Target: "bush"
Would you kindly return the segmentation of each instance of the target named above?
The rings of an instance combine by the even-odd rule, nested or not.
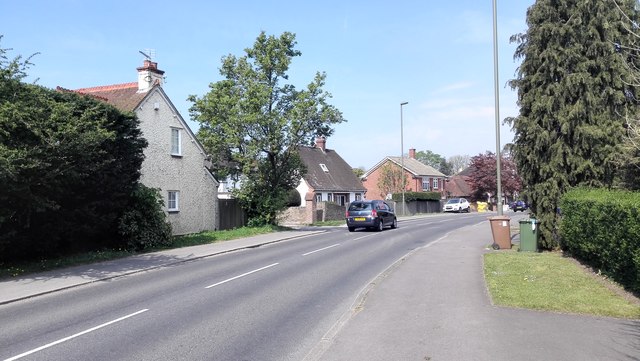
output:
[[[561,247],[575,257],[597,269],[633,291],[640,292],[640,193],[625,191],[617,191],[598,189],[582,189],[569,190],[560,201],[561,220],[560,225]]]
[[[133,194],[131,207],[126,211],[120,219],[118,230],[123,239],[126,244],[126,248],[132,250],[142,250],[148,248],[162,246],[170,246],[172,230],[170,224],[166,219],[163,207],[164,202],[158,189],[154,188],[150,188],[142,184],[138,184],[138,187],[134,190]]]
[[[441,197],[441,193],[437,192],[405,192],[404,196],[405,202],[418,201],[440,201]],[[394,193],[391,199],[397,202],[402,202],[402,193]]]

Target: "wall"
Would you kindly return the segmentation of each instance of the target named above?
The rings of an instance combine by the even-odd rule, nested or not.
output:
[[[141,174],[141,182],[147,186],[161,189],[161,193],[165,201],[165,212],[168,190],[179,191],[179,211],[167,213],[167,219],[172,225],[174,235],[196,233],[205,230],[213,230],[218,228],[217,209],[218,205],[217,194],[217,182],[205,167],[205,155],[197,142],[190,137],[190,131],[170,103],[158,88],[154,88],[146,99],[136,110],[143,136],[149,142],[148,146],[144,151],[145,159],[142,165]],[[171,156],[171,127],[180,129],[182,142],[182,157]],[[159,103],[159,108],[155,109],[154,103]]]

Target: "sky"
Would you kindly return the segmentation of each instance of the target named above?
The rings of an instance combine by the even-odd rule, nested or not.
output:
[[[136,68],[142,65],[144,58],[138,51],[151,52],[166,77],[163,89],[195,133],[200,125],[189,117],[189,95],[202,96],[208,92],[210,83],[222,80],[219,71],[222,57],[227,55],[244,56],[262,30],[276,37],[286,31],[296,34],[297,48],[303,55],[294,58],[289,71],[289,83],[300,89],[305,88],[319,71],[327,74],[325,90],[333,95],[329,102],[341,111],[346,122],[335,125],[333,135],[327,139],[327,148],[333,149],[354,168],[369,169],[387,156],[399,156],[412,148],[422,152],[428,150],[447,158],[457,155],[473,156],[490,151],[496,153],[496,128],[492,0],[438,1],[434,0],[356,1],[286,1],[252,0],[170,1],[0,0],[0,48],[11,49],[9,57],[35,55],[27,80],[52,89],[57,86],[72,89],[137,81]],[[517,44],[510,43],[509,38],[514,34],[526,32],[526,12],[535,0],[497,0],[499,120],[518,115],[517,94],[506,82],[515,78],[519,61],[513,57]],[[500,147],[514,139],[509,125],[500,125]]]

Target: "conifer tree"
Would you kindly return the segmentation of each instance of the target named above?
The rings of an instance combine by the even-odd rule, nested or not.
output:
[[[539,233],[540,245],[545,248],[555,248],[560,245],[557,232],[559,216],[558,204],[561,197],[570,187],[581,185],[604,187],[611,187],[620,175],[620,169],[616,159],[620,154],[625,132],[625,113],[634,107],[635,90],[630,85],[630,73],[620,52],[619,44],[629,43],[631,35],[625,27],[629,18],[637,23],[638,13],[633,0],[618,0],[621,11],[609,0],[538,0],[527,11],[527,32],[512,36],[512,41],[519,43],[514,58],[523,60],[514,79],[509,84],[518,91],[519,116],[507,119],[515,132],[513,153],[527,198],[534,214],[542,222]]]

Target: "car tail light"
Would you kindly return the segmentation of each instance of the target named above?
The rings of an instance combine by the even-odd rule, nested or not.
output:
[[[347,209],[345,212],[345,217],[348,218],[349,216],[349,212]]]
[[[371,213],[372,217],[376,218],[377,216],[377,212],[374,208]]]

